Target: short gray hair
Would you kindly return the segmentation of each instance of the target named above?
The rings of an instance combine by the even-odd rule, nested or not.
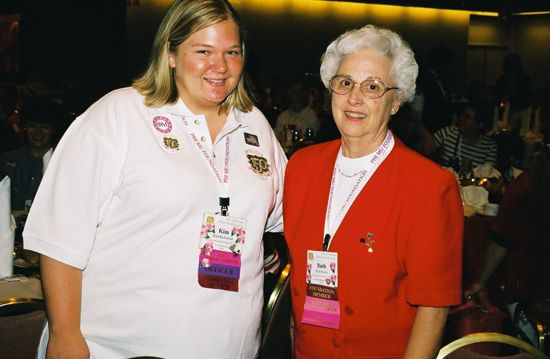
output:
[[[412,100],[415,94],[416,80],[418,73],[418,65],[415,60],[413,52],[408,44],[396,33],[390,30],[377,27],[373,25],[367,25],[361,28],[348,31],[341,35],[328,46],[321,59],[320,75],[325,86],[329,89],[329,82],[336,73],[344,56],[351,54],[366,48],[372,49],[387,57],[391,60],[391,74],[394,82],[393,86],[398,87],[402,103],[407,102]]]

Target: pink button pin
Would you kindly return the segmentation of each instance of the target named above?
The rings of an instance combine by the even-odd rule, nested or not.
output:
[[[161,116],[156,116],[153,120],[153,125],[156,130],[162,133],[169,133],[171,132],[173,127],[172,122],[168,118]]]

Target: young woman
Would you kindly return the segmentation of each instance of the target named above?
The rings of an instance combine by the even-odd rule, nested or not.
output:
[[[24,233],[25,247],[41,253],[41,267],[49,325],[48,358],[117,358],[147,355],[168,358],[252,358],[257,354],[259,343],[263,277],[263,257],[262,236],[265,231],[281,231],[282,184],[286,159],[266,119],[252,104],[243,84],[244,47],[241,25],[235,12],[226,0],[178,0],[171,6],[156,35],[149,68],[131,87],[116,90],[102,98],[75,121],[59,145],[32,209]]]

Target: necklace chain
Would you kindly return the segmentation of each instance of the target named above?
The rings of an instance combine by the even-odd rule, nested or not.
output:
[[[347,174],[340,169],[339,164],[336,165],[336,166],[338,173],[347,178],[352,178],[362,173],[365,170],[361,170],[353,174]]]

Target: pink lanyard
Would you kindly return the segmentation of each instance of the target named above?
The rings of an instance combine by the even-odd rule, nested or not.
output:
[[[226,135],[224,160],[223,171],[223,178],[221,177],[213,159],[194,133],[188,132],[193,142],[198,149],[206,163],[221,185],[219,201],[219,204],[221,208],[221,215],[228,216],[228,208],[230,203],[229,192],[229,165],[230,143],[230,137]],[[182,115],[181,119],[186,128],[189,128],[187,120]]]

